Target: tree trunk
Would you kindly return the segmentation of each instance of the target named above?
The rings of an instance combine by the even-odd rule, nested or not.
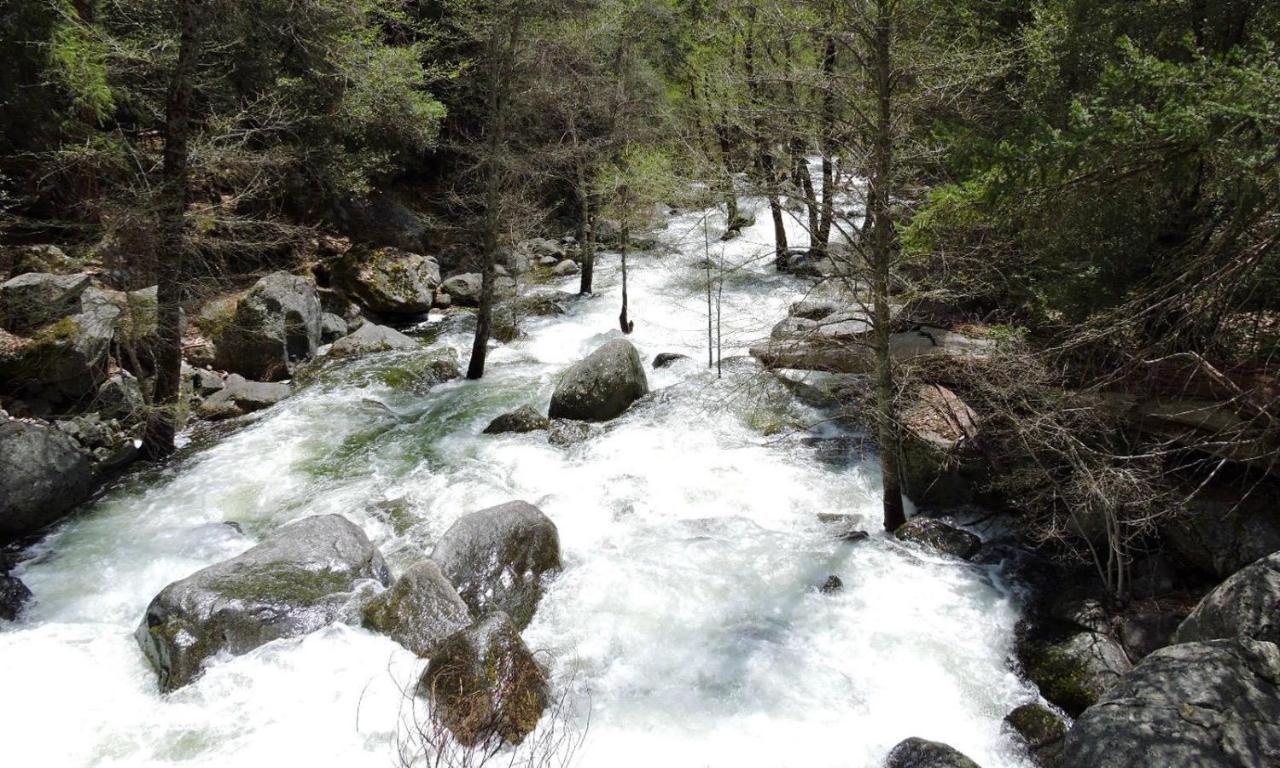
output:
[[[756,166],[768,199],[775,237],[775,268],[783,267],[787,244],[785,225],[777,182],[775,164],[764,116],[765,112],[760,83],[755,71],[755,29],[756,15],[754,7],[747,7],[747,17],[749,23],[746,44],[744,48],[744,66],[751,106],[754,114],[752,123],[755,132]]]
[[[595,250],[595,231],[591,197],[583,174],[579,172],[579,185],[581,201],[581,220],[579,228],[579,244],[581,260],[580,289],[580,294],[591,294],[592,290]]]
[[[159,343],[156,355],[156,383],[142,447],[143,456],[155,459],[173,452],[181,385],[181,334],[180,323],[186,246],[185,233],[185,215],[189,194],[188,147],[193,80],[201,0],[180,0],[177,7],[179,31],[179,47],[168,90],[164,131],[163,165],[159,212],[160,257],[158,261],[157,316]]]
[[[871,173],[868,182],[868,206],[872,227],[871,255],[873,304],[874,348],[876,363],[876,408],[883,486],[883,522],[886,530],[894,530],[905,522],[900,462],[901,442],[895,403],[895,377],[889,343],[892,316],[889,301],[890,273],[894,256],[896,235],[892,218],[892,177],[893,167],[892,100],[893,95],[890,4],[893,0],[877,0],[872,55],[872,73],[877,109],[873,140]]]
[[[836,61],[836,43],[833,37],[827,36],[825,42],[822,64],[822,74],[825,91],[822,98],[820,148],[821,152],[822,196],[816,232],[812,233],[811,249],[818,257],[827,254],[834,213],[834,202],[836,181],[832,159],[836,116],[836,101],[834,77]]]
[[[621,267],[621,308],[619,317],[620,327],[624,334],[630,334],[634,328],[634,322],[628,319],[628,294],[627,257],[629,246],[628,195],[625,186],[620,195],[620,245]]]

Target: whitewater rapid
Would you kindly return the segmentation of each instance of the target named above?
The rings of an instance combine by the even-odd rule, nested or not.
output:
[[[1008,665],[1019,603],[997,569],[922,554],[878,533],[879,481],[873,463],[825,461],[800,437],[839,435],[818,413],[786,400],[743,355],[807,291],[804,282],[777,274],[762,254],[773,240],[766,208],[739,239],[722,246],[723,216],[710,215],[711,256],[734,267],[721,296],[723,379],[707,369],[703,211],[671,216],[657,253],[630,257],[629,284],[635,343],[646,362],[659,352],[682,352],[691,358],[648,374],[655,395],[570,449],[549,445],[544,434],[484,436],[479,432],[494,416],[528,402],[545,409],[558,372],[617,334],[617,255],[600,255],[595,297],[576,299],[577,276],[551,284],[564,292],[568,316],[522,319],[525,336],[492,352],[484,380],[449,382],[424,394],[390,387],[366,372],[397,360],[389,355],[334,370],[224,438],[187,446],[177,461],[122,482],[36,546],[15,572],[37,596],[20,624],[0,624],[1,749],[11,763],[57,766],[328,766],[386,768],[405,739],[406,696],[422,663],[390,640],[357,627],[334,625],[305,637],[274,642],[242,657],[217,659],[199,681],[166,697],[157,694],[155,678],[131,636],[148,602],[165,584],[243,551],[286,522],[314,514],[341,513],[366,530],[397,572],[429,551],[432,541],[463,513],[519,497],[539,506],[559,526],[566,567],[549,589],[524,639],[546,659],[567,703],[566,716],[589,726],[575,764],[590,768],[627,766],[872,768],[898,740],[915,735],[951,743],[987,768],[1019,768],[1030,764],[1001,723],[1006,712],[1037,697]],[[873,536],[860,544],[834,541],[815,519],[819,511],[853,514]],[[447,324],[434,343],[454,346],[466,359],[468,329]],[[844,580],[844,591],[828,596],[815,589],[832,573]],[[796,435],[760,425],[819,425]]]

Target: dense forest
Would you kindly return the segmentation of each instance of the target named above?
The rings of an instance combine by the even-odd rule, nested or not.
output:
[[[7,0],[0,16],[0,472],[0,677],[13,682],[0,716],[24,733],[0,751],[53,764],[564,765],[781,765],[1250,768],[1280,765],[1280,5],[1262,0],[172,0]],[[84,734],[62,741],[63,699],[87,695],[99,704],[74,710]],[[85,691],[48,690],[59,675],[86,677]]]

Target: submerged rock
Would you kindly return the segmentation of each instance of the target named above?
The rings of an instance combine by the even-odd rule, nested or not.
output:
[[[353,248],[337,261],[333,270],[334,283],[347,295],[370,312],[392,315],[415,315],[424,313],[431,309],[435,290],[441,283],[439,267],[434,258],[391,247],[371,249]]]
[[[831,574],[824,582],[818,590],[823,594],[833,594],[843,590],[844,586],[843,581],[837,575]]]
[[[313,357],[321,339],[321,306],[314,286],[308,279],[281,271],[262,278],[238,301],[233,318],[222,327],[216,341],[218,367],[256,380],[271,381],[289,377],[299,363]]]
[[[584,421],[605,421],[619,416],[636,400],[649,392],[647,378],[638,352],[632,344],[624,339],[615,339],[602,346],[563,373],[552,396],[549,415],[551,419],[563,418]]]
[[[978,536],[932,518],[915,517],[905,523],[894,532],[895,537],[903,541],[909,541],[925,546],[942,553],[968,560],[975,556],[981,548],[981,540]]]
[[[439,712],[440,720],[463,746],[494,748],[499,740],[518,745],[536,726],[548,699],[548,687],[545,674],[521,638],[517,627],[505,613],[497,612],[450,636],[436,648],[418,684],[418,693],[432,699]]]
[[[1029,703],[1017,707],[1005,717],[1005,721],[1034,751],[1057,742],[1066,734],[1067,728],[1065,721],[1054,711],[1039,703]]]
[[[34,533],[59,520],[74,507],[88,499],[94,490],[94,479],[88,459],[72,439],[59,430],[43,425],[12,420],[0,421],[0,541]]]
[[[20,614],[26,602],[31,599],[32,594],[25,584],[17,578],[3,573],[0,577],[0,619],[11,621],[16,621]]]
[[[591,425],[581,422],[562,419],[552,419],[549,426],[548,442],[552,445],[562,448],[567,448],[585,441],[591,437],[593,431]]]
[[[1173,638],[1173,643],[1183,643],[1240,637],[1280,644],[1280,552],[1276,552],[1239,571],[1205,596],[1177,629]]]
[[[204,661],[217,654],[241,655],[275,639],[304,635],[336,620],[358,584],[365,579],[387,584],[390,578],[381,554],[358,527],[338,515],[323,515],[304,519],[282,527],[266,540],[237,557],[212,565],[165,587],[150,603],[134,638],[158,673],[161,690],[168,693],[193,681],[202,673]]]
[[[551,425],[550,420],[532,406],[526,405],[512,411],[498,416],[483,430],[483,434],[524,433],[549,430]]]
[[[369,602],[363,610],[363,622],[366,627],[387,635],[398,643],[419,656],[428,657],[436,646],[447,637],[469,625],[472,620],[466,604],[461,599],[453,586],[434,561],[424,560],[413,565],[388,589]]]
[[[829,528],[833,536],[844,541],[861,541],[869,538],[869,533],[859,527],[861,520],[853,515],[834,513],[818,513],[817,517],[819,521]]]
[[[415,340],[391,328],[366,321],[354,332],[334,342],[329,351],[329,355],[336,358],[356,356],[380,352],[417,349],[420,345]]]
[[[680,360],[689,359],[687,355],[676,353],[659,353],[652,362],[652,367],[658,369],[667,367],[675,363]]]
[[[1250,640],[1220,640],[1172,645],[1150,654],[1075,721],[1064,741],[1060,765],[1084,768],[1256,768],[1277,765],[1280,758],[1280,649],[1273,643]]]
[[[496,611],[505,612],[521,630],[531,621],[542,593],[544,577],[562,568],[558,531],[554,523],[535,507],[523,501],[514,501],[465,515],[457,520],[438,540],[430,555],[454,586],[475,617],[482,618]]]
[[[962,753],[946,744],[913,737],[902,741],[891,750],[885,762],[885,768],[980,768],[977,764]]]

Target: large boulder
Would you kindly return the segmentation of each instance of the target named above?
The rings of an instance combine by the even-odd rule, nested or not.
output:
[[[516,625],[505,613],[497,612],[450,636],[435,649],[418,685],[419,694],[430,697],[437,708],[439,720],[451,731],[455,739],[464,746],[496,749],[501,743],[518,744],[535,728],[548,701],[548,687],[545,674],[521,639]]]
[[[94,479],[88,459],[72,439],[58,430],[39,424],[9,420],[0,422],[0,541],[31,534],[59,520],[74,507],[88,499],[94,489]]]
[[[238,301],[234,316],[216,339],[217,367],[260,381],[271,381],[290,377],[298,363],[313,357],[321,339],[321,307],[314,285],[305,278],[285,272],[276,272],[261,279]]]
[[[50,244],[12,246],[0,252],[0,275],[7,271],[10,278],[29,273],[42,273],[67,274],[76,271],[79,265],[76,260],[70,257],[58,246]]]
[[[107,378],[99,388],[95,396],[91,407],[103,417],[109,419],[114,419],[127,423],[136,423],[142,421],[146,408],[146,403],[141,386],[136,377],[125,371],[120,371]]]
[[[1280,552],[1276,552],[1239,571],[1205,596],[1178,628],[1173,638],[1173,643],[1183,643],[1243,637],[1280,644]]]
[[[482,618],[496,611],[505,612],[521,630],[531,621],[542,593],[544,578],[561,568],[559,537],[556,525],[537,508],[523,501],[514,501],[465,515],[457,520],[437,541],[430,555],[454,586],[475,617]]]
[[[33,272],[19,275],[0,285],[0,325],[12,332],[26,332],[80,311],[80,297],[90,285],[90,276],[86,274],[60,275]]]
[[[1250,640],[1221,640],[1174,645],[1153,652],[1077,719],[1065,738],[1059,765],[1080,768],[1254,768],[1280,765],[1280,649],[1273,643]]]
[[[334,342],[329,351],[330,357],[351,357],[380,352],[417,349],[419,345],[415,340],[391,328],[369,322],[365,322],[354,332]]]
[[[441,283],[439,267],[434,258],[390,247],[373,249],[353,248],[337,261],[333,270],[333,280],[342,291],[365,309],[375,313],[393,315],[415,315],[427,312],[432,306],[434,291]]]
[[[1163,537],[1182,560],[1192,567],[1224,580],[1249,564],[1280,550],[1280,516],[1277,512],[1274,492],[1258,491],[1242,499],[1239,494],[1207,487],[1196,494],[1181,513],[1171,518],[1162,531]]]
[[[968,560],[975,556],[981,548],[981,540],[978,536],[935,519],[923,517],[914,517],[896,529],[893,535],[900,540],[916,543],[941,553]]]
[[[915,388],[914,396],[900,410],[899,417],[902,424],[902,470],[906,494],[919,506],[925,508],[949,508],[972,501],[972,489],[982,482],[981,474],[985,463],[979,450],[980,420],[976,413],[950,389],[936,384],[923,384]]]
[[[292,392],[291,385],[284,383],[250,381],[237,374],[231,374],[225,379],[223,388],[213,393],[200,404],[197,413],[202,418],[212,421],[234,418],[270,407],[288,397]]]
[[[429,657],[436,646],[446,638],[468,626],[472,620],[467,606],[433,560],[424,560],[413,565],[388,589],[369,602],[363,610],[363,622],[366,627],[385,634],[407,649],[422,657]]]
[[[962,753],[946,744],[913,737],[902,741],[891,750],[885,762],[885,768],[980,768],[977,764]]]
[[[1053,627],[1041,632],[1021,632],[1015,649],[1025,675],[1037,684],[1044,697],[1074,716],[1095,703],[1132,668],[1124,648],[1111,636],[1095,631],[1083,631],[1062,627]]]
[[[218,654],[241,655],[275,639],[304,635],[337,620],[357,587],[367,579],[386,585],[390,578],[381,554],[358,527],[336,514],[306,518],[283,527],[266,540],[237,557],[218,563],[167,586],[152,600],[134,637],[158,673],[161,691],[169,692],[194,681],[202,672],[204,661]]]
[[[463,273],[454,275],[443,281],[440,287],[441,291],[450,296],[451,304],[455,306],[472,307],[478,307],[480,302],[482,287],[482,275],[478,273]],[[494,282],[494,294],[497,299],[509,298],[515,295],[515,283],[513,279],[505,276],[495,275]]]
[[[108,352],[123,310],[105,292],[89,288],[78,297],[78,313],[64,316],[37,329],[28,336],[12,336],[0,330],[0,388],[10,392],[32,395],[51,402],[76,402],[91,397],[106,378]]]
[[[583,360],[575,364],[562,374],[552,396],[549,415],[553,419],[561,418],[585,421],[605,421],[619,416],[636,400],[648,393],[648,383],[643,364],[637,350],[630,342],[623,339],[615,339],[600,347]]]
[[[534,407],[529,405],[525,405],[513,411],[498,416],[482,431],[485,434],[522,433],[538,431],[545,431],[550,429],[550,420]]]

